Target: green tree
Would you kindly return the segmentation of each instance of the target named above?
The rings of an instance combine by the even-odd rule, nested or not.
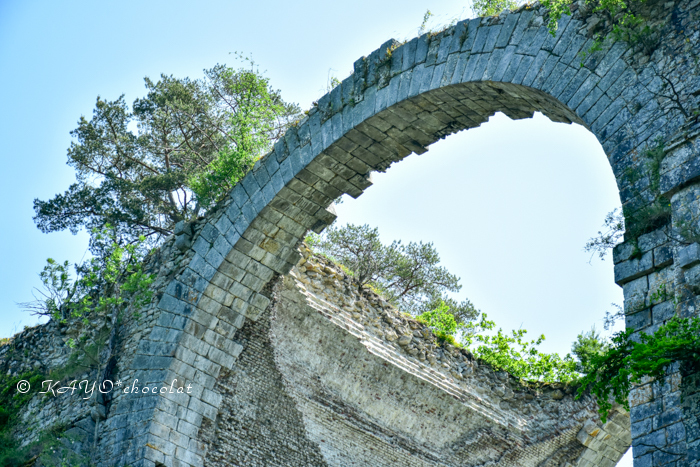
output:
[[[402,311],[417,314],[429,311],[442,304],[446,304],[451,308],[458,322],[465,322],[476,317],[479,313],[468,300],[459,303],[446,296],[446,292],[456,292],[460,290],[459,278],[440,265],[440,257],[432,243],[414,242],[404,244],[400,241],[395,241],[387,246],[380,241],[378,229],[363,225],[348,224],[342,227],[330,227],[320,239],[315,240],[315,249],[340,263],[352,271],[359,288],[369,284],[379,290],[386,299]]]
[[[135,100],[130,109],[122,95],[112,102],[98,97],[92,119],[81,117],[77,128],[70,133],[75,139],[68,150],[68,164],[76,170],[76,181],[66,192],[46,201],[34,200],[35,222],[42,232],[69,230],[75,234],[80,228],[99,229],[111,224],[118,237],[134,243],[141,235],[152,245],[171,232],[176,221],[194,219],[219,201],[284,131],[299,112],[298,107],[284,102],[279,93],[270,87],[267,79],[254,70],[234,69],[218,64],[199,80],[181,79],[163,75],[158,82],[145,78],[146,96]]]
[[[441,302],[434,309],[426,311],[417,316],[417,320],[432,328],[440,334],[454,336],[462,326],[456,321],[454,314],[450,312],[449,306],[445,303]]]
[[[592,362],[593,358],[603,354],[608,350],[609,345],[593,327],[590,331],[581,333],[577,336],[577,340],[572,345],[572,353],[576,356],[577,360],[576,370],[580,373],[587,374],[595,371]]]
[[[463,301],[459,302],[445,293],[441,295],[435,294],[427,300],[420,304],[418,311],[422,313],[433,310],[443,305],[447,306],[453,316],[458,324],[465,324],[477,319],[480,314],[480,312],[472,303],[469,299],[464,299]]]
[[[577,377],[576,363],[570,355],[562,357],[555,353],[549,354],[539,351],[538,347],[545,339],[544,335],[531,341],[525,339],[527,331],[523,329],[506,333],[500,328],[494,333],[496,324],[475,308],[468,299],[460,303],[447,296],[447,292],[454,292],[460,290],[459,278],[450,273],[444,267],[439,266],[440,258],[432,243],[412,242],[406,245],[397,240],[386,246],[381,242],[377,228],[349,224],[342,227],[330,227],[322,236],[314,235],[307,236],[307,242],[312,248],[349,269],[360,287],[370,285],[400,310],[415,315],[417,320],[427,326],[431,327],[440,341],[460,346],[464,343],[475,355],[496,368],[504,370],[520,378],[542,381],[570,381]]]
[[[93,257],[83,263],[75,265],[75,280],[71,275],[69,261],[61,263],[51,258],[47,259],[47,264],[39,275],[44,288],[38,291],[35,301],[21,304],[24,309],[34,314],[64,321],[69,317],[86,319],[90,313],[113,313],[121,310],[130,303],[135,310],[148,303],[152,297],[152,292],[149,288],[154,278],[143,270],[143,250],[139,248],[146,239],[142,237],[132,244],[120,244],[110,225],[101,231],[93,230],[89,247]]]
[[[495,322],[487,319],[487,315],[482,313],[478,320],[473,320],[466,323],[458,323],[447,305],[443,302],[434,309],[423,313],[415,317],[418,321],[432,328],[438,340],[459,346],[466,345],[475,356],[493,367],[507,372],[519,378],[530,380],[550,382],[567,382],[575,380],[578,376],[576,362],[569,354],[562,358],[556,353],[543,353],[538,348],[545,339],[544,335],[530,341],[525,339],[527,329],[513,330],[509,335],[500,328],[494,334]]]
[[[550,382],[567,382],[575,380],[578,376],[574,359],[568,354],[563,358],[556,353],[546,353],[539,351],[538,347],[545,339],[544,334],[530,341],[525,339],[528,330],[520,329],[511,331],[510,335],[504,332],[499,328],[495,335],[480,333],[475,333],[472,338],[476,346],[474,350],[475,355],[495,367],[504,370],[517,377],[530,380]]]

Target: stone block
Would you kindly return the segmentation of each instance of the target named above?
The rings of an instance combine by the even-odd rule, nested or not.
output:
[[[700,263],[700,245],[697,243],[692,243],[694,244],[678,249],[678,265],[682,268],[686,269],[696,265]]]
[[[617,245],[613,249],[613,263],[616,264],[630,259],[632,255],[636,253],[637,247],[632,243],[623,242]]]
[[[670,445],[686,441],[686,430],[684,424],[680,422],[665,427],[666,433],[666,437]]]
[[[654,266],[657,268],[663,268],[669,266],[673,263],[673,248],[669,245],[665,245],[657,247],[653,250],[654,256]]]
[[[668,408],[664,410],[659,414],[653,417],[653,430],[660,430],[663,428],[676,423],[681,422],[682,418],[682,412],[680,407],[674,407],[672,408]]]
[[[656,324],[662,323],[675,316],[676,312],[675,307],[672,301],[667,301],[655,306],[651,310],[652,323]]]
[[[615,274],[615,282],[621,286],[625,284],[648,274],[654,270],[653,256],[653,252],[647,252],[639,258],[632,259],[615,264],[614,268]]]
[[[630,413],[631,422],[635,423],[642,420],[650,418],[659,414],[662,412],[662,405],[660,401],[651,401],[631,408]]]
[[[650,433],[652,429],[652,419],[647,419],[631,424],[631,435],[633,439],[646,435]]]
[[[633,329],[642,330],[652,324],[652,315],[650,310],[646,309],[635,313],[630,313],[625,315],[625,323],[627,329]]]

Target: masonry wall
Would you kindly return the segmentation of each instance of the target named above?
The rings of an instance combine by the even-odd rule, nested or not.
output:
[[[278,303],[274,298],[271,304],[258,321],[247,323],[240,331],[238,338],[244,348],[235,367],[222,373],[216,384],[218,392],[223,395],[223,402],[215,421],[207,424],[203,429],[201,438],[208,446],[205,466],[320,466],[327,466],[316,444],[307,439],[302,416],[292,398],[288,395],[274,360],[274,350],[270,341],[272,309]],[[272,299],[272,287],[268,287],[268,294]]]
[[[469,353],[451,346],[439,346],[429,329],[402,315],[369,290],[358,292],[356,284],[337,267],[303,248],[303,258],[290,274],[279,279],[265,290],[272,302],[256,322],[244,325],[239,334],[244,349],[234,370],[222,373],[216,385],[223,398],[217,418],[204,428],[201,440],[207,447],[204,465],[249,465],[378,466],[479,465],[493,461],[505,466],[614,465],[629,446],[629,417],[618,408],[605,425],[600,425],[595,402],[589,396],[574,401],[574,386],[522,383],[473,359]]]
[[[94,443],[94,432],[95,422],[91,415],[91,405],[79,397],[50,397],[34,396],[22,410],[16,430],[12,433],[21,445],[27,445],[37,441],[41,435],[52,429],[59,427],[61,440],[55,460],[65,457],[76,461],[80,459],[86,462],[90,451]],[[54,321],[47,324],[26,329],[11,338],[9,342],[0,347],[0,384],[14,393],[16,388],[7,388],[9,378],[32,374],[50,375],[51,371],[65,367],[69,362],[70,349],[65,343],[71,336],[75,337],[79,323],[72,322],[72,326],[62,326]],[[77,369],[74,378],[81,380],[87,378],[94,379],[94,372]],[[40,387],[33,390],[35,392],[42,391]]]
[[[590,396],[574,401],[575,387],[558,384],[525,384],[474,359],[468,352],[449,345],[440,345],[429,329],[401,314],[373,292],[357,289],[356,283],[333,264],[302,246],[300,262],[288,276],[274,278],[262,292],[271,301],[256,321],[247,321],[236,334],[236,341],[243,349],[234,367],[221,371],[213,386],[195,388],[196,393],[210,392],[222,395],[218,410],[204,421],[198,438],[181,440],[174,429],[192,416],[185,412],[164,412],[155,422],[170,429],[167,438],[178,447],[197,448],[206,466],[314,466],[479,465],[491,461],[506,466],[614,465],[629,445],[629,417],[618,407],[604,426],[599,423],[596,404]],[[142,427],[122,425],[124,408],[129,409],[147,399],[120,389],[104,400],[67,394],[49,398],[36,395],[22,414],[24,421],[16,435],[27,445],[49,428],[61,425],[62,449],[43,465],[52,465],[69,460],[72,465],[128,465],[122,459],[132,454],[95,449],[119,442],[120,430],[138,432]],[[3,347],[0,356],[8,374],[21,374],[31,367],[54,369],[64,366],[71,352],[65,343],[69,335],[79,337],[78,322],[60,326],[53,322],[27,330],[13,339],[13,347]],[[136,349],[143,338],[149,311],[121,324],[118,361],[111,379],[130,381],[128,367],[138,355]],[[150,258],[149,269],[163,278],[172,275],[185,256],[167,246],[162,250],[170,255]],[[89,330],[110,327],[98,316],[82,333],[92,339]],[[69,376],[94,380],[93,371]],[[108,437],[116,426],[117,438]]]
[[[57,465],[66,462],[71,465],[91,465],[102,462],[118,466],[120,457],[126,454],[110,451],[109,447],[126,433],[143,433],[147,422],[127,426],[119,415],[140,403],[143,398],[138,395],[124,395],[123,387],[105,386],[105,395],[95,388],[88,392],[86,387],[97,381],[101,374],[111,381],[131,381],[135,378],[131,366],[145,337],[154,326],[157,314],[157,301],[162,295],[165,287],[182,263],[187,261],[189,253],[173,248],[173,237],[145,260],[144,272],[155,276],[152,288],[154,295],[153,301],[143,309],[135,310],[130,307],[120,314],[118,324],[112,323],[111,316],[97,313],[88,314],[87,321],[70,317],[61,322],[51,319],[45,324],[25,329],[0,347],[0,366],[3,382],[12,377],[41,375],[40,383],[31,388],[30,392],[33,396],[21,413],[14,434],[23,447],[34,443],[49,432],[60,441],[52,454],[35,460],[35,467]],[[110,365],[111,370],[104,374],[108,358],[105,352],[106,343],[114,326],[117,330],[115,351],[116,365]],[[116,432],[110,432],[104,422],[107,418],[118,427]],[[60,393],[59,388],[69,386],[74,381],[73,388]],[[73,349],[69,346],[70,340],[75,342]],[[42,381],[51,381],[43,386]]]
[[[700,148],[697,124],[693,124],[665,143],[663,161],[659,169],[660,191],[670,205],[670,216],[663,227],[623,243],[614,249],[615,281],[624,288],[626,327],[640,333],[652,334],[675,315],[684,318],[698,317],[697,296],[700,291],[700,259],[698,245],[688,232],[696,229],[700,218],[698,204],[700,185],[693,183],[687,163],[693,165]],[[661,381],[647,380],[632,392],[630,399],[634,458],[637,466],[665,465],[691,466],[700,464],[698,427],[700,423],[695,403],[699,389],[696,370],[676,364],[670,367],[666,377]],[[630,198],[630,203],[635,203],[644,192],[630,188],[636,196]]]

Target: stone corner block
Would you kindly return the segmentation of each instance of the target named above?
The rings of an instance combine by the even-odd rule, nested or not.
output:
[[[641,258],[631,259],[615,264],[614,268],[615,282],[621,286],[633,280],[653,272],[653,253],[650,251],[641,256]]]
[[[686,269],[700,263],[700,246],[698,243],[694,243],[686,247],[679,249],[678,254],[678,264],[681,268]]]

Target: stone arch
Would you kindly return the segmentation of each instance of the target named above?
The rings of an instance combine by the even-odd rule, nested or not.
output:
[[[645,68],[633,69],[624,58],[631,53],[625,43],[617,42],[582,60],[580,52],[590,49],[593,40],[586,36],[585,18],[564,16],[554,37],[546,28],[543,9],[524,7],[507,15],[463,21],[437,34],[427,34],[403,44],[390,40],[368,56],[355,61],[353,74],[321,99],[255,166],[208,217],[194,236],[187,225],[178,227],[176,246],[191,249],[189,261],[167,286],[159,302],[156,325],[141,342],[129,370],[146,382],[169,382],[173,377],[198,383],[200,389],[190,395],[145,395],[118,402],[105,428],[104,455],[121,462],[142,465],[201,465],[205,454],[197,436],[203,420],[215,420],[222,396],[211,390],[222,368],[232,368],[242,348],[235,335],[247,320],[255,321],[270,301],[261,291],[273,277],[287,273],[300,259],[296,247],[308,230],[320,232],[336,218],[330,204],[344,193],[356,198],[371,184],[371,171],[381,171],[412,153],[424,153],[430,144],[453,133],[478,126],[499,110],[513,119],[529,118],[537,110],[556,122],[579,123],[595,134],[605,150],[618,181],[623,203],[631,204],[649,202],[626,188],[622,175],[635,160],[637,152],[660,134],[672,136],[684,121],[680,113],[664,108],[653,96],[659,80]],[[698,174],[680,166],[662,177],[663,191],[669,192]],[[641,276],[641,265],[628,274],[619,267],[615,278],[621,283]]]

